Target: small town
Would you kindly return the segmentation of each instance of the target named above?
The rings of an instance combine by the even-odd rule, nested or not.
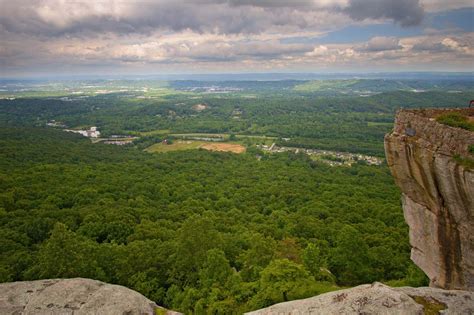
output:
[[[370,165],[380,165],[384,161],[380,158],[359,154],[352,153],[348,152],[341,152],[324,150],[314,149],[298,148],[294,147],[278,146],[274,143],[271,145],[258,145],[257,147],[263,151],[271,153],[293,152],[296,153],[304,153],[310,156],[316,160],[320,161],[332,166],[350,166],[355,163],[359,161],[364,161]]]

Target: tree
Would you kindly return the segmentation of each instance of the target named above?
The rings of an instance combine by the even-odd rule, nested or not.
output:
[[[243,267],[241,271],[241,274],[244,281],[254,281],[258,279],[260,273],[270,262],[275,257],[276,245],[276,241],[269,237],[265,237],[257,233],[253,233],[249,238],[249,242],[251,247],[242,253],[238,258],[239,262],[243,264]]]
[[[360,232],[351,226],[345,225],[339,233],[336,239],[336,245],[332,252],[330,263],[330,269],[336,276],[339,283],[347,285],[354,285],[371,281],[370,266],[369,267],[368,255],[369,249]]]
[[[212,286],[225,287],[227,281],[230,276],[232,276],[233,271],[230,266],[228,260],[227,260],[223,251],[219,249],[212,249],[207,252],[207,256],[206,261],[203,266],[199,272],[199,281],[201,286],[205,288],[209,288]]]
[[[185,286],[190,285],[195,285],[198,280],[198,271],[206,260],[207,251],[218,246],[219,242],[219,235],[214,229],[212,219],[195,215],[189,217],[183,224],[178,233],[176,248],[176,252],[171,258],[173,262],[170,275],[174,282],[179,283]]]
[[[319,248],[316,244],[312,243],[309,243],[303,252],[303,261],[304,265],[309,272],[317,279],[318,279],[320,274],[320,270],[323,266],[325,262],[324,262],[322,257],[321,256],[321,252]]]
[[[262,271],[259,283],[260,286],[258,294],[254,298],[252,302],[252,306],[263,307],[272,304],[289,300],[300,294],[311,289],[311,284],[315,281],[304,268],[304,267],[287,259],[278,259],[273,261]]]
[[[74,233],[68,230],[64,224],[60,223],[56,223],[53,229],[50,237],[41,247],[38,254],[38,275],[42,278],[60,278],[83,277],[106,280],[105,275],[95,259],[96,248],[95,243],[79,237]]]

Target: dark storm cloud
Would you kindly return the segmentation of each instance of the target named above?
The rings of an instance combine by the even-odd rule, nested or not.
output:
[[[387,60],[394,65],[400,60],[400,65],[417,65],[424,62],[463,65],[472,68],[474,33],[452,34],[406,38],[396,32],[404,33],[398,26],[388,38],[378,24],[390,22],[403,26],[416,25],[422,21],[424,7],[428,10],[441,10],[446,7],[447,0],[84,0],[0,0],[0,67],[4,73],[16,73],[20,71],[61,71],[62,67],[89,70],[99,66],[108,67],[113,71],[118,67],[139,71],[152,69],[178,69],[239,71],[244,68],[254,70],[299,67],[304,70],[330,67],[341,68],[352,64],[373,66],[375,59],[383,69]],[[362,24],[373,37],[368,41],[355,43],[351,35],[342,35],[335,31]],[[460,5],[469,0],[453,0]],[[319,39],[328,40],[326,44],[319,43]]]
[[[290,27],[301,28],[307,26],[309,21],[302,16],[302,12],[296,13],[279,6],[268,8],[253,5],[243,6],[224,1],[199,1],[195,2],[177,1],[134,2],[119,2],[116,8],[119,12],[107,11],[90,2],[66,2],[55,8],[55,1],[42,1],[35,3],[24,1],[18,3],[6,2],[2,3],[0,15],[0,27],[9,32],[56,36],[91,32],[138,33],[145,33],[158,29],[180,31],[188,29],[201,33],[205,32],[226,34],[249,33],[259,33],[273,26],[286,25]]]
[[[402,26],[410,26],[419,25],[423,19],[424,11],[419,0],[350,0],[349,5],[343,11],[347,13],[353,20],[378,19],[390,19]]]

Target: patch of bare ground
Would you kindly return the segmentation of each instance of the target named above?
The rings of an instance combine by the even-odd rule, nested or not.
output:
[[[247,149],[245,147],[239,144],[223,143],[205,143],[207,144],[203,144],[200,148],[212,151],[230,152],[240,154],[240,153],[244,153]]]

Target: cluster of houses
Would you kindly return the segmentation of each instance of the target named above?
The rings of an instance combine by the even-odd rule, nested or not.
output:
[[[279,147],[274,143],[271,145],[258,145],[257,147],[263,151],[274,153],[289,152],[300,153],[304,153],[332,166],[341,166],[343,165],[350,166],[358,161],[364,161],[370,165],[378,165],[382,164],[383,160],[379,158],[365,155],[346,152],[339,152],[323,150],[291,147]]]

